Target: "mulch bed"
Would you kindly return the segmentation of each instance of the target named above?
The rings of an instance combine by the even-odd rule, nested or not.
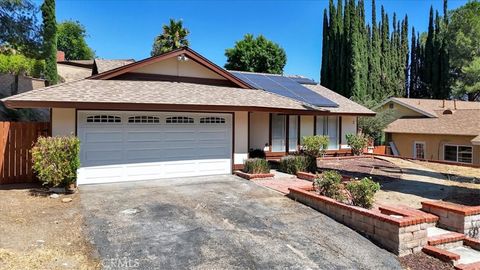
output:
[[[398,258],[401,264],[404,269],[417,270],[451,270],[455,269],[451,264],[444,262],[425,254],[422,252]]]

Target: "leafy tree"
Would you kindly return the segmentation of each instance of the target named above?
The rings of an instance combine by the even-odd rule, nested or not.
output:
[[[58,81],[57,66],[56,62],[57,46],[57,26],[55,14],[55,0],[45,0],[41,7],[43,22],[43,45],[45,61],[45,78],[50,85],[56,84]]]
[[[480,95],[480,90],[479,86],[480,82],[480,69],[479,65],[480,59],[480,1],[470,1],[465,5],[457,9],[452,11],[449,20],[447,38],[448,42],[448,52],[450,56],[450,63],[455,83],[454,84],[455,94],[458,96],[467,95],[469,100],[476,100]]]
[[[93,51],[87,44],[85,40],[86,36],[87,36],[85,27],[77,21],[68,20],[61,23],[57,25],[58,31],[58,40],[57,44],[58,50],[63,51],[67,60],[80,60],[93,59],[94,55]]]
[[[246,34],[242,40],[236,42],[234,48],[226,49],[225,53],[227,60],[225,67],[227,69],[241,71],[257,72],[277,74],[281,74],[286,63],[287,59],[285,51],[277,44],[267,39],[262,34],[256,38],[251,34]]]
[[[177,21],[173,19],[170,19],[169,25],[163,25],[163,32],[155,38],[151,54],[153,56],[159,55],[170,51],[184,47],[189,47],[189,42],[187,38],[188,34],[189,34],[189,30],[183,27],[183,23],[182,20]]]
[[[38,11],[37,7],[29,0],[0,0],[0,46],[9,47],[30,57],[39,57],[38,52],[41,51],[40,47],[40,29],[36,15]]]
[[[383,135],[383,131],[387,126],[389,124],[395,120],[393,112],[394,111],[388,110],[377,112],[376,117],[360,117],[358,121],[358,126],[362,133],[373,139],[377,144],[381,144],[382,137]]]

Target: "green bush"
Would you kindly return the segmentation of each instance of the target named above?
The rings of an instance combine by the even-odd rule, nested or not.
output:
[[[40,137],[34,146],[31,151],[33,163],[33,168],[42,182],[47,185],[54,186],[64,185],[66,186],[75,182],[77,177],[77,170],[80,165],[79,150],[80,152],[80,142],[78,138],[73,136],[67,137]]]
[[[303,172],[312,172],[312,173],[316,172],[316,158],[311,156],[301,155],[292,155],[290,156],[282,157],[279,163],[279,171],[290,174],[295,174],[300,171]]]
[[[244,169],[243,171],[250,174],[261,174],[268,173],[270,172],[270,168],[267,160],[259,158],[251,158],[253,159],[249,159],[245,160],[244,165]]]
[[[316,136],[306,136],[302,138],[302,151],[306,154],[314,157],[318,157],[324,154],[329,142],[329,138],[326,136],[314,135]]]
[[[345,201],[345,196],[343,190],[343,186],[341,182],[342,176],[336,171],[325,171],[314,180],[314,185],[319,194],[325,196],[329,197],[341,202]]]
[[[362,134],[347,134],[345,135],[347,142],[347,143],[351,148],[353,154],[356,155],[361,155],[368,144],[368,137]]]
[[[372,207],[374,200],[374,196],[376,192],[380,189],[380,185],[374,181],[370,178],[365,177],[362,180],[349,182],[346,186],[346,188],[350,193],[351,199],[353,205],[362,207],[368,209]]]

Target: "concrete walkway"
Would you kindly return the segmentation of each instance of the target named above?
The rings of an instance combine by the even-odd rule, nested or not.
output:
[[[375,201],[391,205],[399,204],[415,208],[421,208],[421,201],[430,200],[440,200],[446,198],[453,189],[453,182],[447,180],[444,175],[420,165],[406,160],[395,158],[385,157],[381,157],[381,159],[388,161],[400,167],[402,171],[399,181],[394,180],[381,183],[382,187],[380,191],[375,196]]]
[[[285,195],[289,193],[288,187],[289,188],[293,187],[298,188],[308,188],[312,187],[312,182],[300,179],[299,179],[294,175],[284,173],[274,170],[270,172],[274,174],[274,178],[256,179],[253,180],[256,184],[273,190],[281,193]]]

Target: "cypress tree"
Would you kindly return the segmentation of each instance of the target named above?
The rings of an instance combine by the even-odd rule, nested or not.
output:
[[[45,0],[41,7],[42,16],[43,20],[43,27],[42,31],[43,37],[43,48],[45,60],[45,77],[49,85],[53,85],[58,82],[57,65],[56,61],[57,47],[57,26],[55,14],[55,0]]]
[[[434,62],[434,34],[435,36],[434,22],[433,7],[430,8],[429,23],[427,37],[425,45],[424,54],[424,63],[422,69],[423,69],[422,74],[422,82],[423,90],[428,93],[428,97],[433,97],[432,88],[432,74]]]
[[[328,10],[324,9],[323,22],[322,43],[322,57],[321,72],[320,81],[321,85],[328,87],[328,72],[329,64],[328,59],[329,59],[328,55],[329,49],[329,29],[327,11]]]

